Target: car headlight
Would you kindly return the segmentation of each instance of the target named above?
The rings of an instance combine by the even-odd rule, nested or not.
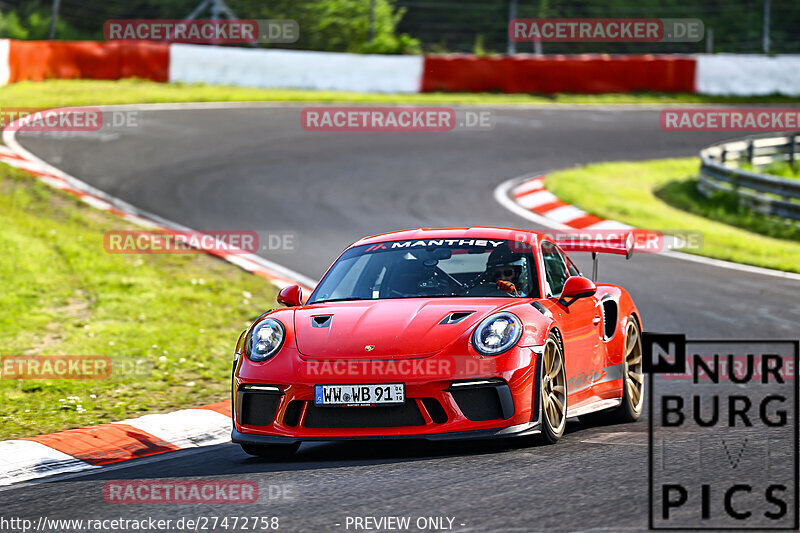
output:
[[[511,313],[505,312],[492,315],[485,319],[478,325],[473,334],[472,342],[474,347],[477,352],[483,355],[497,355],[506,351],[513,347],[518,341],[521,336],[523,327],[519,318]]]
[[[248,358],[255,362],[261,362],[266,360],[275,355],[280,349],[283,343],[285,335],[285,329],[282,323],[275,319],[267,318],[255,326],[251,334]]]

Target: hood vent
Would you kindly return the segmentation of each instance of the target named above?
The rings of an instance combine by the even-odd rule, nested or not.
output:
[[[459,312],[453,312],[443,318],[439,323],[440,325],[454,324],[459,322],[466,318],[474,313],[474,311],[463,311]]]
[[[329,327],[333,317],[332,315],[322,315],[320,316],[312,316],[311,321],[312,327],[319,328],[327,328]]]

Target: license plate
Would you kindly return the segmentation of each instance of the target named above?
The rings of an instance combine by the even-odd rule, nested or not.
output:
[[[364,384],[342,385],[315,385],[315,405],[324,406],[367,406],[401,404],[405,402],[405,395],[404,384]]]

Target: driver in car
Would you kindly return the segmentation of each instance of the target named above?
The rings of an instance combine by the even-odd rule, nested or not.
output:
[[[522,269],[522,255],[511,251],[508,246],[504,244],[490,254],[486,269],[489,281],[497,284],[498,287],[505,292],[517,292],[519,289],[519,282]]]
[[[514,296],[524,295],[524,289],[521,285],[524,261],[523,255],[512,251],[506,243],[490,253],[485,270],[479,278],[482,282],[470,291],[471,295],[481,295],[486,296],[505,293]]]

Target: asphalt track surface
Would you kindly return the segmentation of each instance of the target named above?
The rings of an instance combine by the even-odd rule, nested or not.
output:
[[[264,251],[264,257],[317,279],[343,248],[361,236],[406,228],[484,225],[536,228],[531,223],[502,208],[492,196],[499,182],[525,174],[592,162],[693,155],[704,145],[732,135],[667,133],[659,129],[658,110],[615,108],[558,108],[492,109],[495,125],[490,131],[456,131],[444,133],[324,133],[303,131],[299,119],[301,106],[253,106],[245,108],[139,111],[137,127],[116,130],[112,135],[50,136],[18,134],[21,144],[45,161],[133,205],[199,230],[251,230],[294,235],[294,250]],[[403,442],[306,444],[290,462],[271,462],[250,458],[231,444],[130,462],[120,467],[19,486],[0,492],[3,516],[81,518],[278,515],[282,531],[346,531],[346,516],[454,517],[453,529],[461,531],[638,531],[647,529],[647,420],[630,425],[602,426],[569,425],[567,435],[554,447],[533,446],[527,440],[436,444]],[[685,333],[690,338],[797,338],[800,321],[800,282],[641,253],[630,261],[602,257],[599,279],[625,285],[641,309],[646,331]],[[101,497],[104,480],[154,478],[248,479],[258,481],[263,493],[270,484],[290,487],[293,499],[261,500],[250,506],[108,505]],[[701,483],[707,474],[698,468],[693,481]]]

